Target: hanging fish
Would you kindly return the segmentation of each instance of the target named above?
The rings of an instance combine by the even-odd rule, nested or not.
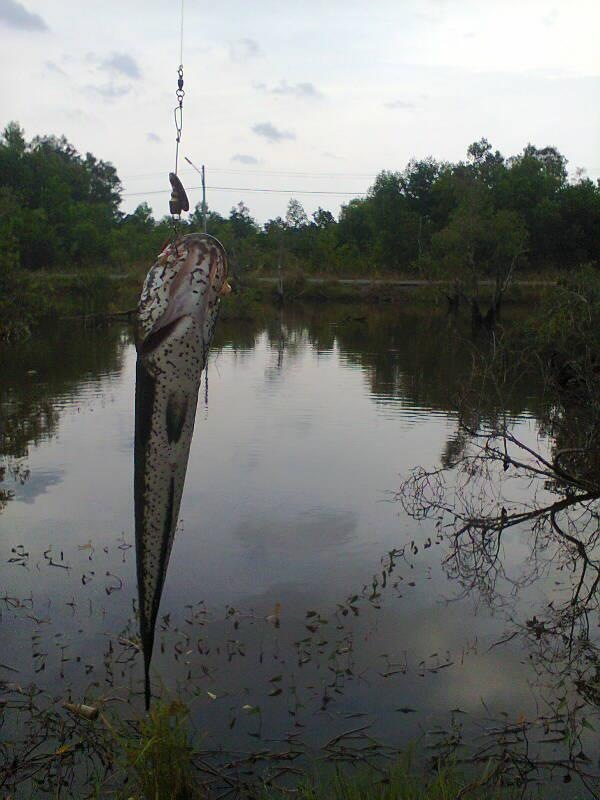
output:
[[[194,424],[201,374],[205,366],[218,315],[220,297],[229,293],[226,252],[220,242],[207,234],[189,234],[168,245],[148,272],[138,306],[136,342],[137,356],[135,410],[134,482],[136,552],[141,636],[144,658],[146,708],[150,702],[149,670],[153,647],[155,626],[181,502]]]

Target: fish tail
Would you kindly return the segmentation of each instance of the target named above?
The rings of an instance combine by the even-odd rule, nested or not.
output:
[[[150,710],[151,698],[150,665],[149,662],[144,664],[144,687],[145,709],[147,713]]]

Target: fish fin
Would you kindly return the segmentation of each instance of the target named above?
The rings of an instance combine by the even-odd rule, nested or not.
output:
[[[187,413],[188,405],[188,397],[181,394],[173,393],[169,395],[166,411],[166,427],[168,440],[170,444],[178,442],[181,436]]]
[[[168,338],[179,323],[183,317],[179,317],[169,321],[163,325],[157,323],[151,332],[144,338],[138,337],[139,341],[138,346],[138,352],[144,355],[148,354],[155,350]]]

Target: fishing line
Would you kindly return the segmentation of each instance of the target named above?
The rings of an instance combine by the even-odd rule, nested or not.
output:
[[[178,172],[179,145],[181,140],[183,123],[183,100],[185,93],[183,88],[184,84],[183,67],[183,43],[184,21],[184,0],[181,0],[180,21],[180,58],[179,60],[177,88],[176,95],[178,103],[174,110],[174,115],[176,131],[175,176]]]
[[[184,23],[184,0],[181,0],[181,13],[180,36],[180,64],[183,64],[183,45]]]
[[[183,51],[184,9],[184,0],[181,0],[180,31],[180,55],[179,66],[177,70],[177,88],[176,92],[177,104],[173,111],[176,135],[175,159],[174,172],[168,174],[171,187],[171,197],[169,203],[169,208],[172,218],[173,236],[175,240],[178,236],[181,219],[181,211],[189,211],[189,201],[185,190],[178,176],[179,148],[182,136],[183,120],[183,100],[185,95],[184,86]]]

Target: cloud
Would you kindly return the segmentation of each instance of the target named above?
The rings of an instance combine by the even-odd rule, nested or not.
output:
[[[410,101],[396,100],[389,102],[385,103],[385,107],[391,109],[409,110],[413,110],[417,107],[415,103]]]
[[[329,151],[325,151],[321,154],[326,158],[334,160],[345,160],[345,157],[333,153]]]
[[[277,128],[270,122],[265,122],[263,123],[258,123],[252,127],[252,131],[256,134],[272,142],[279,142],[288,139],[292,140],[296,138],[296,136],[293,132],[281,130]]]
[[[117,85],[111,82],[110,83],[99,85],[88,85],[84,88],[89,91],[98,94],[107,101],[111,101],[127,95],[131,90],[131,85]]]
[[[264,83],[255,83],[254,88],[261,91],[276,95],[283,95],[292,96],[300,98],[306,98],[315,99],[324,97],[320,91],[310,82],[302,82],[295,84],[289,84],[286,80],[282,80],[275,86],[269,87]]]
[[[94,53],[88,53],[84,60],[93,67],[100,81],[102,73],[108,73],[108,79],[103,82],[86,85],[85,89],[98,95],[107,101],[111,101],[129,94],[133,88],[130,83],[122,82],[123,77],[133,80],[139,80],[141,76],[141,70],[133,57],[125,53],[114,52],[108,57],[101,57]]]
[[[50,61],[46,61],[45,66],[48,72],[51,72],[63,76],[67,74],[59,65],[54,62]]]
[[[65,107],[60,109],[60,113],[64,115],[68,119],[74,122],[88,123],[97,121],[96,117],[78,108]]]
[[[147,140],[150,142],[156,143],[160,143],[162,140],[160,136],[153,132],[148,132],[147,135]]]
[[[125,75],[130,78],[137,80],[141,78],[141,72],[139,66],[133,57],[125,53],[121,53],[113,52],[110,57],[101,61],[99,65],[100,68],[113,74]]]
[[[7,26],[23,30],[40,31],[44,31],[48,30],[48,26],[41,16],[35,13],[30,12],[20,3],[15,0],[0,0],[0,22],[6,24]]]
[[[230,44],[229,51],[231,60],[238,62],[244,62],[257,57],[261,55],[261,49],[256,40],[249,38],[242,38]]]
[[[235,154],[231,159],[232,161],[236,161],[243,164],[250,165],[255,165],[259,163],[259,160],[255,157],[251,155],[243,154]]]

